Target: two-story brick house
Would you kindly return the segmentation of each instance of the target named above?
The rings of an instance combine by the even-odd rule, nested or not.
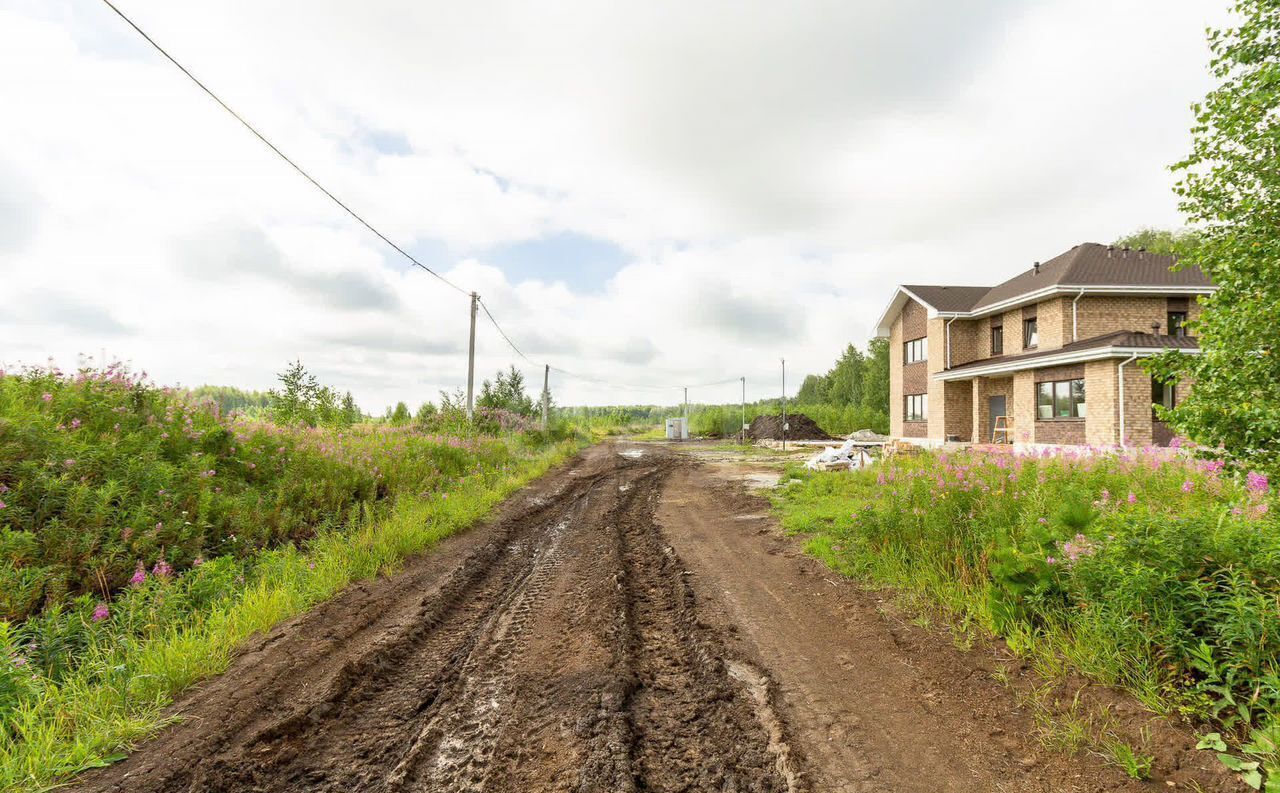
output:
[[[891,435],[904,438],[991,442],[998,416],[1006,416],[1008,441],[1021,444],[1167,445],[1172,433],[1154,417],[1153,403],[1174,404],[1184,396],[1187,385],[1165,386],[1154,382],[1136,362],[1167,348],[1197,354],[1200,349],[1184,327],[1200,313],[1198,297],[1215,289],[1198,268],[1171,269],[1175,258],[1085,242],[994,287],[902,285],[878,324],[877,334],[890,340]]]

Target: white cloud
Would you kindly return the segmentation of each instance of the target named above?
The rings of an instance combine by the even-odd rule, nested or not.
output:
[[[306,5],[238,0],[189,8],[156,0],[128,0],[124,10],[293,157],[380,228],[412,249],[455,252],[428,262],[460,285],[480,292],[511,335],[536,361],[626,383],[701,382],[746,375],[752,396],[773,393],[781,356],[798,373],[826,369],[846,343],[862,341],[898,281],[993,282],[1083,240],[1105,241],[1138,225],[1178,223],[1167,166],[1188,148],[1189,105],[1209,87],[1203,29],[1226,9],[1188,0],[1001,0],[964,4],[878,2],[562,4],[315,1]],[[106,350],[131,359],[161,380],[266,387],[286,360],[297,356],[373,410],[399,398],[414,402],[464,382],[467,299],[406,264],[286,166],[99,5],[59,0],[0,0],[0,179],[0,335],[6,364]],[[608,241],[632,258],[601,291],[551,279],[512,281],[477,251],[565,232]],[[557,401],[677,401],[679,392],[628,392],[560,379]],[[481,377],[515,357],[482,317],[479,344]],[[705,398],[734,399],[732,384]],[[533,383],[542,372],[518,360]]]

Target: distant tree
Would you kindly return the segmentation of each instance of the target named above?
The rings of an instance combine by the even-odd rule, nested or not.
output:
[[[1113,244],[1119,247],[1128,247],[1134,249],[1143,249],[1159,255],[1167,255],[1186,256],[1200,245],[1200,237],[1198,233],[1189,229],[1173,230],[1144,227],[1118,238]]]
[[[412,415],[406,404],[400,400],[391,410],[388,417],[389,422],[393,425],[398,426],[408,425],[412,419]]]
[[[834,367],[826,376],[825,402],[837,405],[855,405],[861,403],[864,356],[853,344],[849,344]]]
[[[340,409],[345,422],[348,426],[364,420],[364,415],[356,403],[353,396],[349,390],[344,395]]]
[[[425,425],[438,413],[435,405],[428,401],[424,401],[420,406],[416,412],[414,418],[415,423],[421,426]]]
[[[480,394],[476,402],[477,406],[487,408],[499,408],[508,410],[523,416],[532,416],[534,412],[534,404],[532,399],[525,391],[524,376],[512,365],[506,372],[498,371],[494,383],[486,379],[482,384]]]
[[[285,371],[277,375],[282,388],[269,390],[270,404],[270,414],[273,421],[282,424],[302,424],[308,426],[315,426],[315,416],[312,408],[319,386],[315,377],[308,372],[299,359],[287,366]]]
[[[822,376],[810,374],[805,377],[796,395],[795,400],[797,404],[819,404],[824,401],[825,381]]]
[[[864,358],[863,367],[861,405],[868,410],[881,415],[887,420],[889,413],[889,341],[883,338],[874,338],[869,342],[867,352]]]
[[[1211,72],[1222,83],[1194,108],[1196,115],[1190,156],[1172,167],[1182,176],[1175,189],[1181,198],[1180,207],[1197,229],[1202,243],[1187,253],[1182,263],[1198,265],[1218,287],[1191,328],[1202,346],[1200,355],[1164,354],[1149,363],[1153,375],[1167,382],[1189,378],[1195,382],[1185,402],[1161,414],[1179,432],[1220,453],[1234,465],[1266,471],[1274,481],[1280,474],[1280,328],[1276,307],[1280,305],[1280,143],[1280,71],[1280,3],[1275,0],[1238,0],[1233,7],[1239,26],[1210,31]]]

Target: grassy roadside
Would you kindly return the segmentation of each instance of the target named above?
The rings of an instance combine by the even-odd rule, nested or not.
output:
[[[172,581],[155,576],[113,604],[117,620],[161,620],[170,601],[194,598],[209,590],[216,592],[208,607],[138,636],[107,634],[91,638],[74,672],[23,697],[8,715],[7,734],[0,746],[0,790],[44,790],[78,771],[116,760],[129,745],[163,726],[163,709],[188,685],[226,669],[237,647],[248,638],[329,598],[354,581],[393,571],[407,556],[428,549],[439,540],[475,523],[504,498],[578,451],[580,442],[564,441],[515,460],[507,467],[457,482],[429,495],[400,497],[388,514],[345,529],[324,529],[301,547],[289,545],[262,551],[245,560],[217,559]]]
[[[1129,691],[1154,712],[1184,714],[1221,734],[1205,741],[1248,782],[1261,784],[1264,771],[1275,779],[1280,727],[1280,542],[1266,479],[1229,477],[1212,463],[1156,454],[1043,459],[997,455],[926,455],[892,460],[868,471],[816,473],[793,467],[776,501],[785,529],[808,536],[807,550],[838,571],[879,586],[888,586],[941,614],[953,627],[999,636],[1049,680],[1074,673]],[[1133,772],[1141,771],[1140,757],[1125,764],[1125,747],[1102,748]]]

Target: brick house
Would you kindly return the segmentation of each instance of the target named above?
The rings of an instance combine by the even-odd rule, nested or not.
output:
[[[1153,382],[1136,361],[1168,348],[1198,354],[1196,340],[1186,334],[1186,323],[1199,316],[1199,297],[1215,289],[1198,268],[1171,269],[1175,258],[1085,242],[994,287],[901,285],[877,326],[877,336],[889,338],[891,435],[934,442],[992,442],[998,415],[1006,416],[1009,441],[1017,444],[1166,445],[1173,439],[1168,427],[1154,418],[1153,403],[1177,404],[1189,385],[1165,386]]]

